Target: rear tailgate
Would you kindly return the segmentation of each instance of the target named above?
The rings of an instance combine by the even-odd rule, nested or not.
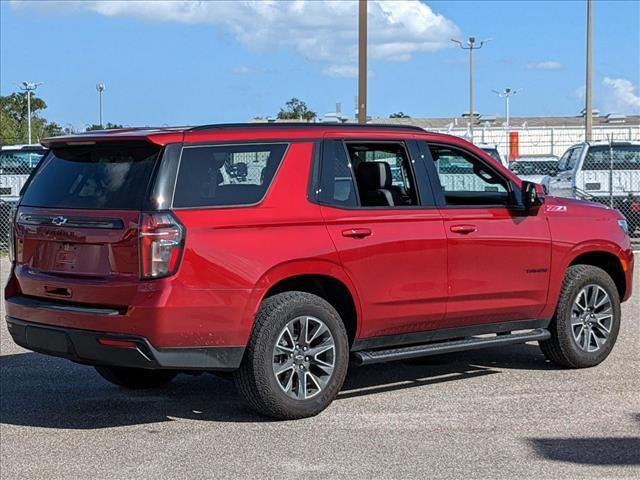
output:
[[[33,178],[23,197],[16,218],[16,254],[15,275],[23,295],[53,298],[65,301],[106,305],[127,305],[137,290],[131,286],[139,282],[139,258],[138,237],[140,214],[146,201],[160,149],[155,146],[130,142],[104,146],[99,145],[54,149]]]

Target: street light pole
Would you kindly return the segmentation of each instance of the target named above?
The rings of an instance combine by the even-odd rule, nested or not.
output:
[[[103,100],[102,96],[103,92],[106,88],[104,83],[98,83],[96,86],[96,90],[98,91],[99,95],[99,124],[101,128],[103,125]]]
[[[505,88],[503,91],[493,90],[493,92],[497,94],[500,98],[505,98],[506,108],[506,128],[508,129],[510,126],[510,98],[519,92],[521,90],[517,90],[509,88]]]
[[[450,39],[459,45],[463,50],[469,50],[469,91],[470,89],[469,97],[469,114],[468,127],[472,142],[473,140],[473,124],[474,114],[473,107],[474,103],[473,92],[474,92],[473,85],[473,51],[482,48],[484,44],[491,40],[489,39],[481,41],[479,45],[476,45],[476,38],[472,36],[464,43],[460,40],[454,39]]]
[[[367,120],[367,0],[359,0],[359,51],[358,74],[358,123],[366,124]]]
[[[36,90],[38,86],[42,85],[44,82],[36,82],[38,83],[24,81],[18,85],[20,89],[26,92],[27,96],[27,111],[28,133],[28,144],[32,144],[31,112],[31,96],[32,92]]]
[[[586,100],[585,111],[585,141],[592,141],[592,124],[593,120],[592,115],[592,39],[593,32],[592,27],[592,21],[593,9],[592,0],[587,0],[587,24],[586,69],[585,102]]]

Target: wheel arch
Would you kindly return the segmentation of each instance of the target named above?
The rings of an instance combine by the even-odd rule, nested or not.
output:
[[[600,268],[606,272],[611,277],[615,284],[621,299],[625,298],[627,288],[626,275],[619,256],[609,251],[599,250],[586,251],[574,256],[568,264],[567,268],[579,264],[592,266]]]
[[[341,266],[329,261],[319,260],[321,261],[294,261],[279,265],[271,269],[262,276],[248,303],[245,315],[245,322],[250,322],[251,327],[263,300],[273,295],[287,291],[302,291],[317,295],[332,305],[338,312],[345,323],[350,343],[358,336],[361,316],[360,301],[353,283]]]

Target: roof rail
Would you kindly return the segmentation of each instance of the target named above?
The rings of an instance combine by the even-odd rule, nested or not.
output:
[[[197,131],[219,129],[250,128],[299,128],[303,129],[308,128],[331,129],[347,129],[360,128],[364,129],[401,130],[414,130],[424,132],[423,128],[413,125],[389,124],[364,124],[352,123],[338,124],[316,123],[299,123],[295,122],[257,123],[236,123],[203,125],[192,127],[186,130],[192,132]]]

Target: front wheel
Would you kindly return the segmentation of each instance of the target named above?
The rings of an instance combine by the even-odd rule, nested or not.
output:
[[[551,338],[540,343],[541,349],[548,360],[560,366],[571,368],[583,368],[597,365],[607,358],[616,341],[620,326],[621,315],[619,294],[615,284],[609,275],[602,269],[587,265],[573,265],[567,270],[555,315],[549,327]]]
[[[152,370],[136,368],[104,366],[96,366],[95,368],[101,377],[113,384],[131,389],[144,389],[159,388],[168,384],[178,374],[170,370]]]
[[[321,297],[304,292],[287,292],[267,298],[263,303],[256,318],[252,334],[241,367],[235,374],[235,382],[241,395],[253,409],[265,415],[281,419],[296,419],[316,415],[327,407],[337,395],[345,379],[348,363],[349,346],[345,327],[337,311]]]

